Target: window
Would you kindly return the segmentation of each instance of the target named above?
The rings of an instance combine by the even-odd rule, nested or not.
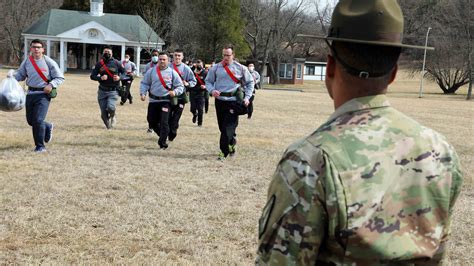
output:
[[[291,63],[281,63],[280,66],[279,74],[280,78],[286,79],[290,79],[292,78],[292,74],[293,66]]]
[[[297,64],[297,79],[301,79],[302,77],[302,66],[301,64]]]
[[[305,67],[305,75],[310,75],[314,76],[315,74],[315,66],[313,65],[309,65]]]

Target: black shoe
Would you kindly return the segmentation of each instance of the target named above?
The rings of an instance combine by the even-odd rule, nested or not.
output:
[[[133,103],[132,99],[129,99],[129,104],[132,104]]]
[[[193,115],[192,122],[195,123],[196,123],[197,117],[197,115]]]
[[[121,100],[120,105],[124,105],[125,102],[122,102]]]
[[[171,143],[176,137],[176,135],[171,135],[171,133],[168,137],[168,139]]]

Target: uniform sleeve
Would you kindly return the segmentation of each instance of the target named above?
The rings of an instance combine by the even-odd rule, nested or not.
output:
[[[135,77],[137,74],[137,69],[136,64],[132,62],[132,73]]]
[[[54,60],[48,58],[44,60],[48,60],[48,65],[50,65],[50,75],[51,79],[50,83],[53,87],[57,88],[58,87],[63,83],[65,79],[63,73],[60,69],[58,65]]]
[[[260,82],[261,77],[259,73],[260,72],[256,72],[256,77],[255,82],[258,83]]]
[[[150,71],[148,71],[144,76],[140,84],[140,95],[146,96],[151,86],[152,82],[151,76],[152,72]]]
[[[26,66],[26,61],[28,60],[24,60],[20,66],[19,68],[14,75],[15,79],[18,81],[24,81],[26,79],[27,75]]]
[[[100,79],[99,75],[100,67],[101,67],[100,63],[97,63],[91,73],[90,78],[92,80],[99,81]]]
[[[185,68],[186,72],[186,77],[185,77],[187,82],[189,83],[189,87],[192,88],[196,86],[197,81],[191,68],[187,67]]]
[[[209,93],[213,93],[212,92],[215,88],[214,86],[216,77],[216,73],[217,65],[215,65],[215,66],[211,68],[207,74],[206,79],[205,77],[205,81],[206,89],[207,89]]]
[[[459,158],[455,151],[453,147],[450,147],[452,152],[451,156],[452,160],[450,164],[450,172],[452,176],[452,183],[450,191],[450,198],[447,222],[445,226],[443,231],[443,235],[441,239],[440,246],[437,251],[434,255],[431,261],[438,262],[442,265],[446,260],[447,255],[448,241],[450,237],[451,233],[451,226],[452,218],[454,210],[454,206],[460,193],[463,182],[463,176],[460,163]]]
[[[288,150],[280,162],[273,177],[268,193],[268,200],[259,222],[259,241],[256,261],[257,265],[273,264],[280,265],[315,265],[322,242],[325,236],[325,230],[327,222],[324,200],[325,196],[320,174],[325,173],[325,160],[320,150],[308,157],[297,150]]]
[[[243,67],[243,74],[242,72],[243,78],[243,84],[245,92],[245,99],[249,99],[252,97],[254,86],[254,80],[252,75],[246,67]]]

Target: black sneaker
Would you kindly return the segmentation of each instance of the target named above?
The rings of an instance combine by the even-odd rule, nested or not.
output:
[[[196,123],[197,117],[197,115],[193,115],[192,122],[195,123]]]
[[[52,139],[53,135],[54,124],[52,122],[49,127],[46,128],[45,136],[45,140],[44,138],[45,143],[49,143]]]
[[[171,133],[168,137],[168,139],[171,143],[176,137],[176,135],[171,135]]]
[[[124,105],[125,102],[121,101],[120,104],[120,105]]]

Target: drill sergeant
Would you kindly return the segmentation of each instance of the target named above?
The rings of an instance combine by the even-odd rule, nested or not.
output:
[[[101,117],[107,129],[110,129],[114,127],[116,123],[116,103],[118,99],[118,91],[120,84],[120,76],[126,72],[119,61],[113,58],[112,48],[106,46],[103,50],[102,59],[97,63],[90,76],[91,80],[99,81],[98,96],[98,101],[101,113]]]
[[[177,131],[179,127],[179,121],[184,109],[185,103],[189,100],[189,96],[186,91],[195,86],[197,82],[193,72],[189,66],[182,62],[184,55],[182,49],[176,49],[173,55],[174,62],[170,65],[179,75],[185,87],[185,91],[178,97],[178,104],[171,106],[170,121],[169,125],[170,129],[169,135],[168,137],[169,141],[173,141],[177,135]]]
[[[169,66],[169,58],[166,52],[160,52],[159,57],[158,66],[150,69],[145,75],[141,82],[140,91],[141,100],[145,101],[147,93],[149,97],[149,101],[147,119],[149,124],[158,136],[158,144],[162,150],[168,148],[167,140],[170,128],[169,127],[169,117],[171,110],[172,103],[177,105],[176,97],[184,92],[184,87],[178,73]]]
[[[122,62],[122,66],[124,67],[125,71],[125,75],[123,75],[122,80],[122,86],[125,86],[125,90],[124,95],[122,95],[120,104],[123,105],[127,100],[128,99],[130,104],[132,104],[133,97],[132,96],[130,92],[130,90],[134,77],[137,73],[137,69],[135,63],[131,61],[130,60],[130,55],[126,54],[125,58]]]
[[[248,112],[247,116],[249,120],[252,116],[253,112],[253,102],[255,97],[256,91],[256,90],[260,88],[260,75],[258,71],[255,71],[255,67],[253,63],[250,63],[248,66],[249,71],[251,74],[254,80],[254,87],[253,91],[252,96],[250,99],[250,102],[248,108]]]
[[[248,106],[252,93],[254,85],[253,79],[247,68],[234,60],[234,53],[232,45],[226,45],[223,49],[223,59],[220,63],[216,64],[210,69],[206,78],[206,87],[209,92],[215,99],[215,104],[216,112],[220,133],[220,138],[219,145],[221,151],[218,156],[218,160],[223,161],[230,153],[231,157],[235,154],[237,141],[236,136],[236,129],[238,125],[238,114],[236,111],[237,101],[243,101],[244,106]],[[244,94],[243,99],[238,99],[240,86],[243,85]]]
[[[340,0],[334,10],[328,36],[324,37],[332,53],[328,55],[325,83],[335,109],[330,118],[311,134],[289,146],[278,165],[268,191],[268,200],[259,222],[259,239],[257,265],[441,265],[447,249],[454,204],[460,192],[463,178],[458,156],[444,136],[426,127],[392,107],[386,95],[388,87],[394,80],[398,69],[397,62],[403,47],[425,49],[425,47],[402,44],[403,24],[403,14],[396,0]]]
[[[198,126],[202,126],[203,120],[203,115],[206,96],[208,92],[205,85],[205,79],[207,75],[207,72],[203,66],[202,60],[197,60],[193,71],[197,81],[196,85],[190,90],[191,97],[190,110],[193,115],[192,120],[193,123],[198,123]]]

